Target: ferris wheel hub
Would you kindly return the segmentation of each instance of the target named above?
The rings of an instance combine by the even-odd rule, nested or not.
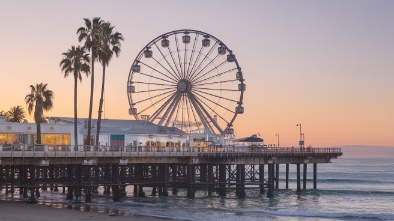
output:
[[[192,86],[191,82],[185,79],[183,79],[179,81],[177,85],[177,90],[182,93],[192,92],[191,91]]]

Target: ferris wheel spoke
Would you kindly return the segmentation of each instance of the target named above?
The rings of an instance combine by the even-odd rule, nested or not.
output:
[[[201,84],[197,84],[193,83],[194,88],[195,87],[204,85],[208,85],[221,84],[234,82],[238,82],[240,80],[236,79],[231,79],[233,80],[225,80],[221,81],[209,82],[203,84],[199,83]]]
[[[197,93],[195,94],[198,95],[203,98],[220,107],[232,113],[236,113],[235,112],[227,108],[216,102],[215,102],[208,98],[204,96]],[[202,103],[207,106],[207,107],[213,111],[214,111],[213,109],[208,106],[210,105],[207,105],[202,99],[198,99],[201,100]]]
[[[209,130],[210,133],[213,133],[214,131],[213,129],[207,120],[207,118],[205,118],[203,112],[200,108],[196,100],[194,99],[192,94],[188,94],[189,99],[193,105],[195,110],[196,110],[197,114],[199,117],[201,121],[204,126],[205,129]],[[205,134],[205,131],[204,132]]]
[[[169,78],[175,81],[176,81],[180,80],[175,76],[173,76],[175,75],[171,72],[165,67],[156,59],[153,57],[152,58],[155,62],[156,60],[156,63],[160,65],[164,70],[167,70],[165,71],[173,77],[171,78],[167,76]]]
[[[188,71],[190,70],[190,66],[194,57],[196,47],[198,39],[200,35],[197,33],[194,40],[193,47],[190,58],[189,59],[187,71],[187,73],[186,71],[187,75],[191,72]],[[186,78],[189,76],[184,77]]]
[[[162,96],[169,93],[175,92],[175,90],[171,91],[170,91],[156,95],[145,99],[139,101],[131,104],[133,105],[138,104],[144,102],[148,100],[150,100],[157,97]]]
[[[190,71],[188,71],[188,78],[186,79],[190,80],[191,77],[194,69],[200,58],[203,50],[204,48],[205,47],[201,46],[199,52],[197,53],[197,57],[194,61],[192,67]],[[191,60],[190,64],[192,62]]]
[[[170,95],[172,96],[166,100],[163,105],[162,105],[153,113],[151,117],[150,122],[153,123],[155,119],[159,116],[164,109],[173,99],[176,95],[178,93],[174,93]]]
[[[187,98],[185,97],[184,96],[186,111],[187,117],[188,127],[190,132],[191,130],[191,126],[190,111],[192,110],[189,110],[189,103]]]
[[[174,106],[177,101],[178,100],[179,100],[180,93],[176,92],[176,94],[175,92],[176,96],[174,96],[169,107],[165,112],[161,119],[160,120],[158,124],[162,126],[164,121],[165,121],[168,115],[174,107]]]
[[[183,100],[183,95],[181,95],[180,98],[180,100],[177,106],[175,116],[173,121],[176,125],[178,128],[178,122],[182,123],[181,124],[181,131],[182,129],[183,119],[179,120],[178,119],[180,113],[181,115],[183,112],[184,111],[181,111],[181,114],[180,111],[179,112],[180,108],[182,110],[182,107],[181,108]],[[169,123],[171,122],[171,118],[168,119]],[[174,124],[173,126],[175,126]]]
[[[199,100],[208,108],[218,116],[225,122],[228,124],[230,123],[225,119],[218,113],[208,105],[202,100],[197,98]],[[217,104],[219,106],[225,109],[230,112],[235,113],[229,110],[230,109],[225,108],[222,106]],[[215,104],[217,103],[214,102],[208,99],[210,101]]]
[[[155,45],[158,50],[162,56],[163,58],[166,62],[170,68],[173,72],[172,76],[178,80],[179,80],[179,76],[174,76],[177,75],[177,71],[175,71],[173,67],[167,59],[166,57],[160,48],[157,46],[157,45],[155,41]]]
[[[213,50],[217,44],[217,41],[213,47],[211,47],[211,48],[201,61],[191,75],[192,76],[191,79],[193,79],[194,78],[196,73],[199,69],[201,66],[202,65],[204,64],[207,59],[211,54]],[[219,54],[215,56],[215,60],[219,55]]]
[[[235,68],[225,71],[219,73],[215,75],[202,79],[201,79],[198,81],[193,82],[194,85],[202,85],[199,83],[205,82],[214,78],[221,77],[223,75],[233,72],[235,70],[237,70],[237,68]],[[234,80],[237,81],[237,79]],[[205,84],[207,84],[206,82]]]
[[[173,87],[177,85],[175,84],[165,84],[155,83],[147,82],[133,81],[133,83],[137,83],[151,85],[166,86]]]
[[[172,107],[172,109],[168,118],[167,119],[165,126],[168,127],[168,125],[170,122],[172,118],[175,111],[176,109],[177,111],[180,100],[180,95],[181,97],[180,92],[175,100],[175,104]]]
[[[219,125],[217,123],[212,117],[209,113],[200,102],[199,99],[197,99],[192,93],[191,96],[193,99],[198,105],[205,114],[207,118],[208,117],[212,123],[220,133],[223,133],[223,131]]]
[[[202,75],[203,76],[209,74],[210,72],[216,69],[217,69],[225,63],[227,61],[222,62],[220,65],[216,66],[214,65],[214,61],[215,62],[218,57],[219,59],[219,54],[215,56],[214,59],[213,59],[209,62],[196,74],[194,76],[192,79],[193,82],[197,77],[197,79],[201,78],[201,73]],[[210,71],[206,72],[203,71],[210,66],[213,65],[214,67]]]
[[[179,79],[180,79],[182,78],[181,71],[179,71],[178,67],[173,54],[171,48],[170,50],[170,46],[167,47],[170,55],[174,64],[175,68],[176,68]]]
[[[187,45],[189,44],[183,44],[185,45],[184,49],[183,64],[183,79],[187,78],[186,77],[186,68],[187,52]]]
[[[240,90],[234,89],[225,89],[211,88],[197,88],[200,89],[208,90],[219,91],[238,91]]]
[[[217,70],[227,62],[228,61],[225,61],[219,64],[220,65],[215,66],[211,69],[199,76],[198,76],[199,74],[196,75],[192,80],[195,84],[196,82],[198,83],[201,78],[205,77],[211,73],[212,71]],[[207,66],[198,73],[202,73],[202,72],[204,69],[212,64],[213,64],[214,60],[210,62]],[[216,56],[215,59],[217,58]]]
[[[140,74],[142,75],[156,79],[167,82],[173,84],[176,82],[173,82],[160,78],[154,76],[149,74],[141,73]]]
[[[194,90],[197,92],[203,93],[211,96],[226,100],[237,103],[239,102],[237,100],[233,100],[228,98],[216,95],[209,93],[199,90]]]
[[[174,90],[173,89],[175,88],[160,88],[162,89],[158,89],[148,90],[142,91],[132,92],[135,93],[143,93],[157,91]]]
[[[151,66],[144,63],[140,61],[141,64],[145,65],[145,66],[150,68],[152,70],[158,73],[159,73],[164,76],[172,80],[174,81],[170,83],[174,83],[178,81],[177,80],[170,77],[158,70],[152,67]]]
[[[195,112],[198,112],[194,110],[193,105],[190,99],[189,100],[189,96],[187,100],[189,101],[190,110],[191,109],[195,124],[196,124],[198,132],[199,130],[200,132],[200,127],[201,125],[197,119],[196,115],[197,113]],[[201,119],[200,121],[202,121]]]
[[[199,60],[202,54],[202,52],[204,48],[202,45],[198,54],[198,57],[194,63],[192,70],[190,72],[192,73],[191,76],[194,76],[195,72],[197,71],[199,67],[212,52],[216,47],[218,44],[218,42],[215,42],[215,43],[208,52],[206,56],[203,56],[204,58],[200,63]],[[194,66],[197,65],[197,67]]]
[[[175,34],[176,47],[177,53],[179,64],[181,76],[182,78],[184,74],[183,71],[181,60],[180,55],[179,44],[177,34]]]
[[[182,121],[181,119],[182,123],[181,129],[183,132],[183,129],[185,121],[185,117],[186,111],[183,111],[185,109],[185,98],[186,97],[182,96],[182,100],[181,107],[182,105],[181,109],[182,111],[181,111],[181,115]]]
[[[142,114],[143,113],[147,110],[154,106],[158,103],[162,101],[168,97],[172,95],[171,94],[169,95],[168,95],[157,101],[153,103],[138,113],[138,115]]]

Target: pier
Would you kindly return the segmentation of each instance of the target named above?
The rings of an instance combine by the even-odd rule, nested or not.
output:
[[[134,186],[134,195],[142,197],[148,194],[162,196],[166,196],[177,193],[179,189],[186,189],[188,197],[193,198],[196,191],[207,191],[208,196],[214,193],[224,197],[227,191],[235,191],[237,196],[241,198],[246,197],[245,188],[255,189],[268,197],[273,197],[275,189],[279,189],[279,165],[285,165],[285,188],[289,190],[289,169],[291,165],[296,168],[297,178],[296,192],[300,193],[306,186],[308,164],[313,168],[313,188],[317,189],[317,163],[329,163],[331,159],[336,158],[342,155],[341,148],[252,148],[248,147],[238,148],[231,146],[205,148],[177,147],[160,148],[148,147],[125,147],[71,146],[25,145],[23,146],[3,146],[0,152],[0,190],[5,189],[6,194],[14,193],[16,189],[31,202],[35,202],[40,195],[40,190],[62,191],[68,200],[77,200],[83,195],[86,202],[91,202],[99,186],[103,187],[105,196],[112,194],[113,201],[120,201],[126,193],[126,186]],[[143,187],[151,187],[152,193],[146,193]],[[301,165],[303,176],[301,180]]]

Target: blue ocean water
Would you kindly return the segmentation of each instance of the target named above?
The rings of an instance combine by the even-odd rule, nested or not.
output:
[[[112,202],[108,196],[98,195],[93,195],[93,203],[74,203],[65,200],[65,195],[52,193],[48,191],[42,191],[42,195],[39,199],[40,203],[59,207],[65,207],[83,210],[97,210],[103,212],[117,212],[123,214],[131,214],[147,216],[164,217],[173,219],[190,220],[218,220],[233,221],[246,220],[250,221],[257,220],[363,220],[394,220],[394,158],[349,158],[341,157],[328,164],[318,164],[318,178],[317,189],[313,191],[312,174],[312,167],[308,167],[307,189],[296,195],[296,170],[295,165],[290,165],[290,173],[289,190],[285,189],[284,173],[280,172],[279,190],[275,190],[274,198],[267,198],[265,194],[260,194],[258,189],[246,189],[246,198],[240,199],[235,196],[235,191],[228,192],[225,198],[214,195],[209,197],[205,191],[197,191],[194,199],[186,198],[186,191],[181,191],[176,195],[171,195],[167,197],[157,197],[149,196],[152,189],[144,188],[147,197],[133,197],[131,186],[127,189],[128,195],[122,202]],[[14,194],[13,199],[18,199],[20,194]],[[279,171],[285,171],[284,165]],[[3,190],[1,197],[5,198]]]

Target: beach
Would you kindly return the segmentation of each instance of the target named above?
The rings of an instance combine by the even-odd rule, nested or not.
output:
[[[138,220],[142,221],[165,220],[170,220],[168,219],[163,219],[156,217],[141,216],[137,216],[129,214],[118,213],[117,211],[83,211],[87,208],[82,206],[82,211],[70,206],[68,209],[62,205],[58,205],[57,209],[54,205],[33,204],[29,204],[25,202],[4,201],[0,201],[0,221],[51,221],[55,220],[58,221],[65,221],[82,220],[87,221],[91,220],[98,221],[106,221],[110,220],[123,221]]]

